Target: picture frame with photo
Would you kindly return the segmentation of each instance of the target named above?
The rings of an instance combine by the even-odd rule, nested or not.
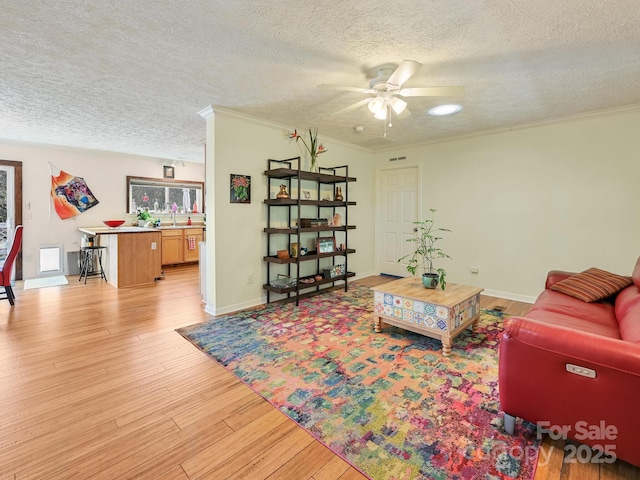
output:
[[[175,177],[175,167],[173,166],[163,166],[163,178],[174,179]]]
[[[336,251],[336,242],[335,237],[318,237],[316,240],[316,248],[317,254],[332,253]]]

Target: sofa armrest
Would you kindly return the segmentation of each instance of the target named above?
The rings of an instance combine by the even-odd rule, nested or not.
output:
[[[572,272],[556,270],[553,270],[548,272],[545,285],[545,289],[549,289],[552,285],[569,277],[576,274],[576,272]]]
[[[637,413],[640,394],[640,345],[617,339],[521,317],[510,317],[506,322],[500,345],[499,372],[499,391],[501,407],[505,414],[527,420],[542,428],[553,426],[568,427],[565,436],[599,449],[607,444],[617,457],[640,467],[640,451],[637,440],[640,429],[640,417]],[[579,425],[616,427],[617,435],[603,438],[602,434],[586,437],[577,430]],[[577,366],[567,368],[568,363]]]
[[[506,320],[504,334],[523,344],[534,348],[565,357],[568,361],[573,360],[615,370],[640,377],[640,345],[622,340],[542,322],[536,320],[520,317],[511,317]]]

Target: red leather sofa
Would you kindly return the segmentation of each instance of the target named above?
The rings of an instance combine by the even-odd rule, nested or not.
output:
[[[499,387],[501,406],[505,413],[504,430],[513,434],[516,416],[536,424],[539,432],[551,432],[552,438],[569,438],[597,449],[579,452],[575,461],[595,459],[601,461],[616,457],[640,467],[640,257],[632,273],[632,283],[614,296],[602,301],[590,303],[550,289],[552,285],[571,276],[569,272],[552,271],[548,274],[545,287],[526,317],[511,317],[506,320],[500,347],[499,368]],[[598,450],[607,454],[600,457]]]

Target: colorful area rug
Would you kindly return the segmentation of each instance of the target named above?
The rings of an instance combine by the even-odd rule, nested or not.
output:
[[[351,286],[349,292],[335,291],[300,301],[300,305],[272,305],[219,318],[177,330],[185,337],[330,448],[373,480],[533,478],[539,445],[533,424],[518,424],[514,437],[502,432],[502,416],[498,396],[498,347],[503,319],[495,312],[482,312],[479,333],[465,332],[455,339],[451,357],[442,357],[440,341],[388,326],[380,333],[374,333],[372,326],[373,293],[368,287]]]

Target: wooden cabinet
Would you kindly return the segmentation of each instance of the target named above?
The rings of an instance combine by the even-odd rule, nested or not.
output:
[[[93,235],[99,235],[99,244],[107,247],[106,256],[103,260],[103,266],[105,270],[108,283],[117,288],[122,288],[152,283],[161,276],[161,235],[159,231],[147,229],[132,229],[137,231],[129,232],[124,228],[104,231],[94,230]],[[89,233],[93,230],[79,229],[85,233]]]
[[[186,228],[183,232],[183,252],[184,262],[199,262],[199,244],[203,239],[203,229],[199,228]]]
[[[179,264],[199,261],[199,244],[203,239],[203,227],[186,227],[184,228],[178,228],[162,229],[162,265],[166,265]]]
[[[169,230],[162,230],[162,265],[183,263],[182,246],[183,236],[182,229],[173,229]]]
[[[349,246],[349,231],[357,228],[349,223],[349,207],[357,204],[349,199],[349,184],[357,180],[348,175],[348,166],[321,168],[319,173],[300,170],[300,157],[284,160],[268,160],[268,168],[264,173],[268,178],[268,195],[264,202],[267,206],[267,226],[262,230],[266,233],[267,255],[262,258],[267,264],[267,282],[262,286],[267,292],[267,302],[271,301],[271,293],[284,294],[298,302],[301,294],[321,293],[324,285],[331,288],[337,282],[344,282],[345,292],[348,287],[348,278],[354,277],[355,273],[348,270],[348,256],[357,252]],[[289,198],[277,198],[278,189],[296,193]],[[284,249],[289,251],[289,257],[277,255]],[[284,277],[285,285],[277,282]],[[301,253],[299,247],[308,247]]]

